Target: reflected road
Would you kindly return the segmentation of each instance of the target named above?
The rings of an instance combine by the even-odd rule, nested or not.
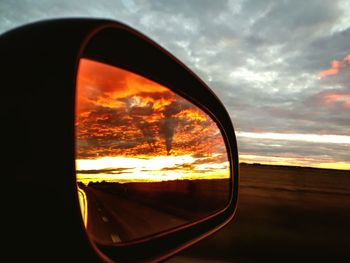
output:
[[[87,187],[83,190],[86,194],[88,202],[88,212],[87,229],[89,234],[96,243],[107,245],[111,245],[123,241],[128,241],[154,234],[158,232],[166,230],[187,223],[188,221],[178,216],[159,211],[134,201],[128,200],[112,194],[91,187]]]

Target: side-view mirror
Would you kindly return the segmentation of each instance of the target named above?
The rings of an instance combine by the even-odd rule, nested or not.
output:
[[[17,257],[28,260],[61,260],[135,262],[163,260],[220,229],[233,218],[236,208],[238,192],[238,155],[234,129],[229,116],[223,105],[210,89],[191,71],[168,52],[142,34],[121,23],[105,20],[81,19],[65,19],[40,22],[19,28],[6,33],[0,37],[0,54],[3,73],[3,125],[5,132],[6,167],[15,175],[15,185],[16,193],[11,201],[17,212],[15,228],[19,235],[26,237],[26,241],[14,245],[21,251]]]

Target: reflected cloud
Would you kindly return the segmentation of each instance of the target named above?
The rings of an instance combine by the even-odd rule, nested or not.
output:
[[[82,179],[85,173],[91,175],[95,170],[98,179],[103,175],[110,180],[117,180],[117,177],[111,178],[112,174],[123,180],[142,181],[207,178],[228,178],[230,175],[225,144],[216,123],[205,113],[196,106],[170,90],[154,82],[122,69],[86,59],[81,59],[77,81],[77,105],[76,114],[77,158],[78,174]],[[128,174],[122,172],[129,169]]]

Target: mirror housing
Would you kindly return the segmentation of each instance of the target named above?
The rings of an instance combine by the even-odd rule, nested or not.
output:
[[[16,208],[15,219],[15,228],[19,235],[28,237],[26,244],[15,244],[22,252],[18,257],[25,259],[49,260],[49,258],[62,260],[97,261],[101,259],[125,262],[136,261],[162,260],[218,230],[233,218],[236,208],[238,192],[238,155],[234,129],[229,116],[223,105],[210,89],[191,71],[183,64],[154,42],[128,26],[110,20],[78,19],[64,19],[36,23],[13,30],[2,35],[0,39],[0,54],[4,77],[2,97],[3,104],[2,119],[5,142],[5,170],[15,177],[15,195],[11,200],[11,205]],[[81,214],[75,176],[75,133],[74,120],[76,79],[79,61],[82,57],[89,58],[126,69],[166,86],[190,101],[207,113],[215,120],[223,135],[228,153],[231,176],[231,196],[228,205],[222,210],[210,216],[182,227],[153,236],[146,240],[119,246],[95,246],[87,236]]]

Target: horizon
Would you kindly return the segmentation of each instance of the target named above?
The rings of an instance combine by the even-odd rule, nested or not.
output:
[[[296,168],[301,168],[312,169],[329,170],[344,171],[348,171],[350,172],[347,168],[331,168],[325,167],[327,168],[316,166],[303,166],[299,165],[283,164],[262,163],[260,163],[240,162],[239,165],[250,165],[267,166],[285,167]]]
[[[101,172],[108,170],[109,169],[97,169],[93,171],[91,170],[82,170],[76,169],[77,178],[77,182],[81,182],[86,185],[91,182],[92,183],[99,183],[103,182],[110,183],[121,183],[119,184],[128,183],[147,183],[162,182],[179,181],[194,180],[192,181],[199,180],[217,180],[228,179],[227,177],[213,176],[207,177],[209,176],[195,177],[197,176],[177,177],[160,178],[155,177],[150,180],[148,179],[131,177],[123,178],[119,178],[115,175],[108,175],[103,177]],[[267,166],[284,168],[293,169],[309,169],[338,171],[341,172],[349,171],[350,176],[350,171],[347,169],[331,168],[327,168],[306,166],[302,166],[283,164],[254,163],[240,162],[239,165],[262,166]],[[95,177],[92,175],[96,175]],[[88,173],[85,172],[88,171]]]

